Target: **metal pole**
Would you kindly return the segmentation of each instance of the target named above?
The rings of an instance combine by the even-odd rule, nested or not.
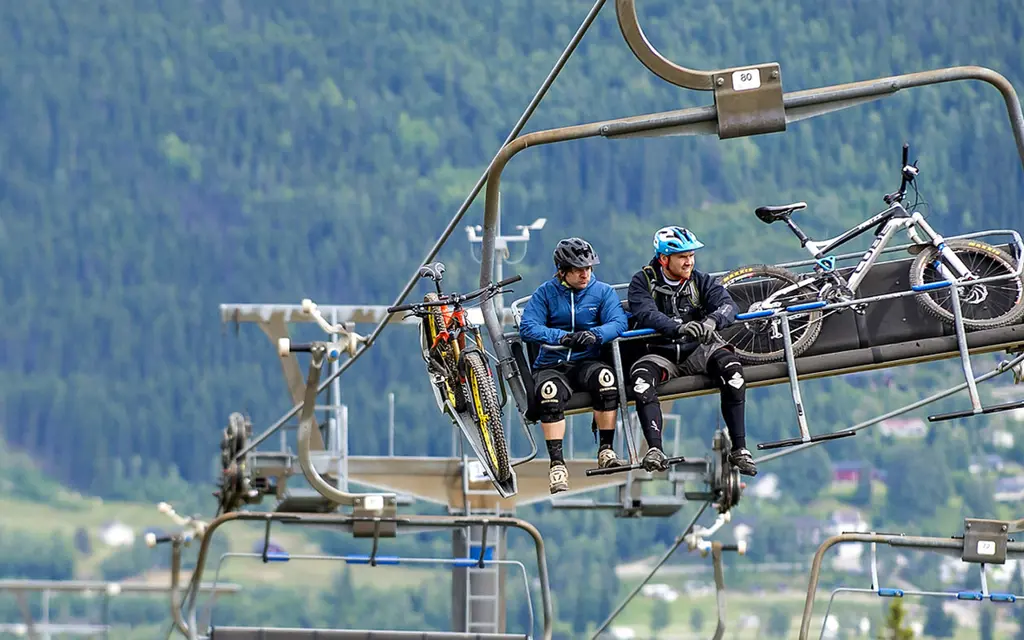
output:
[[[566,416],[566,425],[568,436],[568,447],[569,459],[574,459],[574,442],[573,415]]]
[[[499,253],[494,265],[494,281],[497,282],[503,280],[503,263],[505,259],[509,257],[507,242],[501,236],[501,197],[499,192],[498,197],[498,205],[496,215],[496,231],[498,238],[498,245]],[[498,293],[494,299],[498,309],[504,318],[504,312],[503,293]]]
[[[726,612],[725,591],[724,575],[722,563],[722,544],[719,542],[713,542],[711,548],[713,567],[714,579],[716,586],[717,622],[713,640],[720,640],[724,635],[726,626],[725,619]]]
[[[962,367],[966,380],[973,412],[976,414],[982,412],[982,407],[973,372],[963,319],[959,293],[957,284],[954,282],[949,286],[954,317],[954,323]]]
[[[394,456],[394,439],[395,435],[394,426],[395,404],[395,396],[393,392],[388,394],[389,409],[388,430],[388,456]]]
[[[810,439],[810,435],[800,391],[792,343],[788,314],[781,314],[781,319],[784,342],[784,349],[791,388],[792,398],[795,406],[797,419],[802,441],[807,443]]]
[[[51,635],[49,629],[51,621],[50,618],[50,590],[44,590],[42,594],[43,616],[43,636],[44,640],[51,640]]]

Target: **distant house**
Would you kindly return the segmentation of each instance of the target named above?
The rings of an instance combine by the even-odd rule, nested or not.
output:
[[[871,523],[867,521],[859,510],[851,508],[844,508],[842,509],[837,509],[830,514],[829,529],[831,534],[836,535],[846,532],[869,532]]]
[[[755,482],[744,491],[745,495],[771,500],[776,499],[780,496],[778,475],[772,473],[768,473]]]
[[[1004,466],[1004,461],[999,455],[993,454],[979,456],[972,456],[969,460],[968,470],[973,475],[985,472],[999,472],[1003,470]]]
[[[879,422],[879,429],[882,435],[897,438],[924,438],[927,434],[927,427],[923,419],[919,418],[893,418]]]
[[[1011,477],[1001,478],[996,481],[994,489],[994,500],[1001,502],[1007,502],[1018,501],[1024,499],[1024,475],[1019,475]]]
[[[1015,436],[1007,430],[1001,429],[990,429],[986,434],[989,442],[996,447],[1004,449],[1009,449],[1014,447],[1015,441]],[[1022,417],[1015,417],[1019,421],[1023,419]]]
[[[833,475],[832,480],[833,484],[855,484],[859,482],[862,471],[866,465],[860,461],[837,461],[832,464]],[[885,477],[885,473],[881,470],[872,467],[871,473],[873,480],[884,481]]]
[[[100,528],[99,535],[104,544],[111,547],[128,546],[134,544],[135,536],[133,530],[128,525],[115,521],[104,523]]]
[[[830,515],[828,534],[836,535],[846,532],[858,532],[862,533],[870,531],[870,524],[863,516],[859,510],[850,508],[836,509]],[[864,544],[849,544],[847,545],[839,545],[832,563],[834,569],[842,571],[859,572],[863,570],[861,563],[861,557],[864,551]]]

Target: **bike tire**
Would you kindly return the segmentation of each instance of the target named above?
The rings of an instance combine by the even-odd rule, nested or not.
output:
[[[491,468],[497,481],[504,482],[510,477],[511,471],[502,420],[502,413],[493,377],[482,354],[477,351],[470,351],[463,354],[467,390],[473,410],[473,417],[479,433],[483,450],[490,460],[486,461]]]
[[[773,318],[763,318],[736,322],[719,333],[733,348],[740,361],[746,364],[763,364],[785,360],[784,339],[758,335],[767,330]],[[759,264],[741,267],[723,276],[721,283],[729,292],[737,306],[737,313],[746,312],[754,302],[759,302],[769,295],[753,296],[761,299],[746,301],[747,295],[738,287],[742,283],[749,283],[756,278],[781,283],[779,288],[800,282],[798,275],[786,269],[770,265]],[[822,311],[812,311],[805,315],[790,318],[793,355],[797,357],[806,351],[819,336],[822,328]],[[817,292],[806,288],[787,304],[810,301],[817,299]],[[768,349],[753,349],[746,346],[748,336],[752,346],[757,346],[757,338],[767,338]]]
[[[461,413],[467,409],[467,401],[458,377],[458,367],[454,352],[450,344],[439,344],[437,348],[437,354],[447,372],[441,385],[441,392],[453,406],[456,412]],[[426,338],[425,349],[429,349],[440,332],[440,328],[445,326],[444,316],[440,307],[433,307],[422,323]],[[424,295],[424,302],[434,302],[439,298],[436,293],[430,292]]]
[[[965,328],[971,330],[998,328],[1017,323],[1024,314],[1024,280],[1020,275],[1003,281],[996,281],[979,285],[985,288],[986,296],[979,304],[971,301],[975,293],[969,283],[961,287],[961,309]],[[968,239],[952,239],[944,242],[974,274],[980,264],[995,267],[995,272],[976,273],[980,278],[1013,274],[1016,270],[1013,259],[1004,251],[984,242]],[[950,325],[955,323],[951,302],[952,294],[945,288],[917,294],[916,300],[928,314]],[[933,266],[934,262],[941,258],[939,250],[932,245],[916,256],[910,268],[909,280],[912,287],[942,279]],[[1005,301],[1005,311],[992,311],[992,293],[999,293],[993,298]],[[980,311],[991,317],[971,317],[974,311]],[[940,301],[946,301],[946,307]]]

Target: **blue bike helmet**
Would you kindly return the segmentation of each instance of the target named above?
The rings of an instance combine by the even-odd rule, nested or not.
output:
[[[653,244],[656,254],[663,255],[668,255],[696,250],[704,246],[691,231],[685,228],[677,226],[668,226],[660,229],[654,234]]]

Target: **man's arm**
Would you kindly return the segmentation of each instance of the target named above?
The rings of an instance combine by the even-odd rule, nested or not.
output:
[[[627,294],[631,313],[636,320],[638,327],[653,329],[659,333],[668,336],[675,335],[678,330],[679,323],[660,311],[657,307],[650,293],[646,277],[641,270],[631,280]]]
[[[707,316],[715,321],[717,330],[723,329],[733,324],[738,310],[734,301],[725,287],[709,275],[704,274],[702,298],[706,301]]]
[[[628,329],[628,318],[614,289],[607,287],[599,308],[599,316],[601,324],[590,330],[598,337],[599,343],[606,343],[618,337]]]
[[[561,338],[568,334],[564,330],[547,327],[547,320],[549,316],[548,301],[539,287],[531,296],[523,310],[519,326],[519,334],[524,341],[551,345],[558,345]]]

